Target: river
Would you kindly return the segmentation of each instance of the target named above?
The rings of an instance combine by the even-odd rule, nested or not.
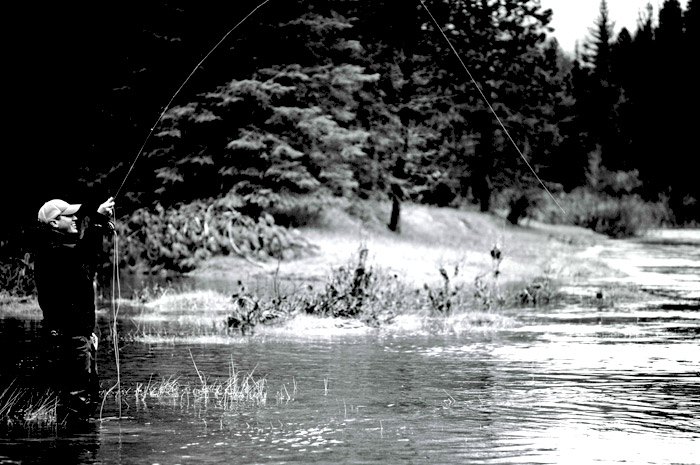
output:
[[[236,339],[230,344],[126,344],[120,354],[120,379],[123,386],[174,376],[198,382],[197,370],[213,378],[227,377],[231,362],[238,369],[265,378],[269,390],[265,406],[243,405],[227,410],[181,399],[175,402],[138,403],[126,395],[121,415],[114,402],[106,402],[103,420],[79,431],[0,438],[0,463],[48,463],[60,458],[64,463],[109,464],[375,464],[516,464],[585,463],[688,464],[700,462],[700,231],[657,232],[639,240],[614,241],[593,252],[627,274],[617,282],[638,285],[654,295],[653,303],[607,304],[603,295],[600,305],[577,305],[575,297],[565,306],[507,310],[518,324],[494,331],[472,331],[449,335],[383,333],[326,336],[270,334]],[[108,385],[116,380],[115,364],[108,347],[101,347],[103,384]],[[602,281],[571,289],[572,296],[614,283]],[[21,323],[5,320],[1,327],[5,336]],[[35,325],[24,324],[24,331],[31,332]]]

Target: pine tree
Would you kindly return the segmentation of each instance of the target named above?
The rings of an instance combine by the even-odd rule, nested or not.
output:
[[[670,203],[679,222],[686,222],[684,211],[689,204],[698,200],[690,192],[696,191],[697,177],[683,168],[697,154],[691,137],[692,129],[687,122],[688,97],[692,95],[692,89],[697,86],[697,81],[687,80],[687,76],[698,73],[687,64],[695,52],[691,49],[691,55],[686,55],[683,13],[678,0],[665,0],[659,14],[659,23],[656,32],[656,41],[658,56],[659,78],[657,82],[658,101],[657,106],[657,135],[654,146],[657,154],[663,154],[663,163],[657,163],[654,172],[661,186],[669,186]]]
[[[612,63],[613,51],[612,41],[613,35],[613,24],[609,16],[606,0],[601,0],[599,14],[591,31],[592,40],[584,46],[585,51],[582,56],[583,65],[577,74],[575,85],[575,94],[581,122],[580,130],[586,133],[585,148],[590,153],[599,151],[604,165],[608,168],[614,170],[624,167],[626,147],[618,126],[620,106],[624,99],[612,73],[613,67]]]

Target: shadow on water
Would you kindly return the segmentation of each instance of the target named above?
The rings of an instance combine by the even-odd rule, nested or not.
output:
[[[697,349],[700,320],[697,301],[676,296],[656,303],[586,307],[573,300],[557,308],[514,309],[506,312],[519,322],[512,328],[445,335],[377,331],[369,335],[257,334],[251,337],[232,336],[226,343],[168,344],[125,343],[121,346],[119,372],[124,398],[121,406],[108,398],[103,415],[109,420],[90,424],[87,431],[44,432],[0,437],[0,463],[40,463],[51,457],[67,457],[69,463],[206,463],[210,464],[335,463],[491,464],[498,463],[699,463],[700,353]],[[136,401],[133,390],[137,384],[175,378],[201,387],[200,374],[210,380],[227,378],[232,364],[240,371],[264,378],[268,389],[266,405],[241,404],[225,409],[214,399],[203,402],[188,395]],[[0,320],[1,347],[4,353],[2,380],[6,381],[5,365],[16,363],[31,351],[38,324],[19,320]],[[99,355],[104,389],[116,384],[117,368],[110,343],[103,343]]]
[[[99,452],[101,447],[100,426],[95,423],[88,423],[79,426],[77,425],[66,428],[62,428],[60,432],[43,431],[27,433],[26,431],[16,433],[3,431],[0,452],[0,463],[7,464],[39,464],[54,463],[87,464],[99,463]]]

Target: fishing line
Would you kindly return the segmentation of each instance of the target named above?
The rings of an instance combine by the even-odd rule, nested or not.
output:
[[[421,4],[435,25],[466,72],[489,109],[496,119],[498,123],[505,133],[513,146],[545,191],[561,211],[566,215],[565,211],[546,186],[537,174],[520,149],[513,139],[488,99],[472,75],[468,68],[431,12],[423,0],[419,0]]]
[[[117,398],[119,406],[119,419],[122,416],[120,360],[119,353],[119,342],[117,322],[120,305],[121,295],[118,260],[119,258],[118,235],[115,227],[114,233],[113,264],[112,304],[113,315],[112,334],[113,349],[115,358],[117,380],[116,384],[117,388]]]
[[[196,65],[171,98],[150,130],[147,136],[130,166],[119,188],[114,196],[116,200],[127,179],[133,169],[136,162],[142,154],[155,129],[170,108],[173,102],[191,78],[204,62],[228,37],[234,31],[259,9],[271,0],[264,0],[252,10],[240,21],[227,32],[209,51]]]
[[[114,235],[112,282],[112,310],[113,320],[111,329],[117,376],[117,382],[104,395],[100,412],[100,418],[102,418],[102,411],[106,398],[116,388],[119,406],[119,419],[122,415],[121,396],[121,385],[117,320],[121,296],[118,261],[119,257],[118,246],[118,234],[115,228]],[[131,164],[113,199],[118,197],[137,161],[142,154],[154,131],[165,115],[174,101],[195,73],[215,50],[240,26],[258,10],[271,0],[264,0],[253,9],[241,20],[230,29],[206,54],[195,66],[170,99],[149,131],[144,141]],[[113,218],[116,225],[116,210],[113,210]]]
[[[118,234],[115,227],[113,234],[114,244],[112,258],[112,283],[111,290],[112,324],[110,328],[111,335],[116,368],[117,381],[103,396],[100,412],[100,419],[102,420],[102,413],[106,399],[113,390],[117,389],[116,395],[119,406],[119,414],[118,418],[122,418],[121,392],[121,377],[120,368],[119,349],[118,345],[119,341],[117,322],[120,307],[121,295],[118,261],[119,254],[118,241]],[[116,215],[113,209],[113,220]]]

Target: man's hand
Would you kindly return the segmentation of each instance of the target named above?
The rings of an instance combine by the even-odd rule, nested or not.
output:
[[[93,332],[90,338],[91,343],[94,348],[95,351],[97,351],[99,340],[98,336],[94,333]]]
[[[99,206],[97,211],[101,214],[106,216],[110,216],[113,214],[114,208],[115,203],[113,197],[110,197],[110,198]]]

